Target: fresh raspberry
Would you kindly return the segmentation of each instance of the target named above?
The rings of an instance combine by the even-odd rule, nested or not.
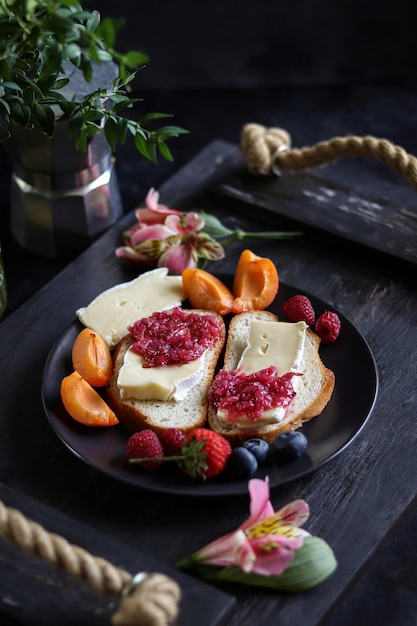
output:
[[[290,322],[294,322],[304,321],[308,326],[313,326],[315,321],[315,313],[312,304],[308,297],[301,295],[295,295],[285,302],[283,306],[283,310],[286,317]]]
[[[142,430],[131,435],[126,446],[126,453],[130,462],[138,462],[141,466],[150,471],[157,470],[161,465],[164,454],[162,445],[156,434],[150,430]],[[150,459],[159,459],[154,461]]]
[[[184,473],[188,474],[193,478],[199,478],[204,480],[218,475],[224,469],[226,462],[232,451],[230,444],[226,439],[214,431],[204,428],[197,428],[190,432],[186,437],[186,442],[181,449],[184,458],[180,465]]]
[[[185,441],[185,437],[184,433],[180,430],[175,428],[168,428],[162,432],[159,438],[166,456],[169,456],[178,454],[182,446]]]
[[[326,344],[335,341],[340,333],[341,325],[340,319],[336,313],[327,311],[317,319],[315,326],[315,330],[316,334],[321,338],[322,343]]]

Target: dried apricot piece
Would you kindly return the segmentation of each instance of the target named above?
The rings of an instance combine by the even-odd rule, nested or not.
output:
[[[233,293],[235,297],[232,307],[234,313],[248,312],[256,310],[262,310],[271,304],[277,294],[279,286],[279,281],[278,272],[272,260],[255,255],[251,250],[244,250],[241,255],[236,268],[233,285]]]
[[[231,312],[234,297],[230,289],[219,279],[212,274],[202,269],[196,268],[188,268],[182,271],[183,288],[193,308],[213,311],[222,316],[226,315]]]
[[[117,417],[105,401],[93,387],[76,371],[62,379],[60,389],[61,399],[66,410],[72,418],[81,423],[90,426],[112,426],[118,423]]]
[[[101,387],[107,384],[111,377],[113,368],[113,363],[111,354],[106,342],[97,332],[89,328],[84,328],[78,335],[73,345],[72,352],[72,361],[73,367],[88,383],[94,387]]]

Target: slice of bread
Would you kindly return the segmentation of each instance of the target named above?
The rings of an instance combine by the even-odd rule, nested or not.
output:
[[[303,423],[318,415],[323,411],[333,392],[335,381],[334,373],[324,366],[319,354],[320,338],[311,330],[307,328],[306,333],[303,358],[301,362],[301,369],[304,374],[297,382],[297,389],[296,396],[287,410],[282,422],[260,426],[246,427],[228,426],[218,419],[216,410],[210,404],[208,415],[209,424],[212,429],[225,437],[234,447],[253,437],[261,438],[270,443],[282,432],[299,428]],[[267,321],[278,321],[277,317],[268,312],[241,313],[232,318],[229,328],[224,361],[224,369],[228,371],[235,370],[248,341],[250,326],[253,319],[261,319]]]
[[[160,435],[165,429],[173,427],[187,433],[195,428],[205,426],[207,421],[208,402],[207,394],[216,370],[218,361],[225,343],[226,333],[224,321],[222,317],[210,311],[196,310],[189,310],[189,312],[211,315],[217,319],[220,324],[221,332],[219,341],[206,352],[202,377],[198,383],[189,391],[185,399],[180,401],[170,400],[166,401],[158,400],[152,400],[122,399],[117,381],[119,371],[123,364],[124,355],[134,341],[130,335],[124,337],[117,346],[114,357],[114,364],[113,375],[107,386],[107,401],[117,416],[121,424],[129,431],[135,431],[150,428]]]

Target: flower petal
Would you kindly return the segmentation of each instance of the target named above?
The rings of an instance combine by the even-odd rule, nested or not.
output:
[[[153,225],[140,227],[135,229],[131,231],[130,236],[131,245],[135,246],[139,243],[146,241],[150,239],[157,239],[161,240],[176,234],[175,232],[168,228],[163,224],[155,224]]]
[[[248,519],[240,525],[239,529],[244,529],[259,521],[271,516],[274,514],[274,510],[269,498],[270,493],[269,488],[269,482],[267,477],[265,480],[255,479],[250,480],[248,484],[248,488],[250,496],[250,515]]]
[[[295,554],[295,550],[299,549],[303,543],[303,539],[300,537],[292,540],[287,538],[274,535],[275,536],[266,536],[250,540],[251,545],[256,555],[252,570],[255,573],[268,576],[273,575],[277,575],[283,572],[288,565],[293,559]]]
[[[308,504],[303,500],[299,499],[293,501],[286,505],[276,513],[280,515],[283,525],[302,526],[309,517],[309,508]]]
[[[159,193],[153,188],[151,188],[148,193],[145,200],[146,208],[140,208],[136,209],[135,214],[136,218],[140,224],[147,225],[151,225],[159,223],[164,223],[167,216],[172,214],[180,216],[181,212],[167,207],[165,205],[159,204]]]
[[[145,202],[147,208],[151,210],[157,210],[159,201],[159,192],[154,189],[155,188],[150,188],[146,197]]]
[[[120,258],[125,258],[135,263],[143,265],[151,265],[155,263],[155,259],[152,258],[148,255],[140,252],[128,246],[120,247],[115,250],[116,256]]]
[[[225,252],[223,246],[208,235],[204,233],[201,233],[194,236],[192,240],[193,246],[198,256],[213,261],[223,259],[225,255]]]
[[[170,246],[160,257],[158,261],[158,267],[168,267],[170,274],[176,274],[181,275],[182,271],[188,267],[196,267],[196,262],[193,256],[193,249],[185,244],[181,244],[176,246]]]
[[[166,225],[177,232],[184,234],[188,234],[196,232],[200,230],[204,227],[204,220],[197,214],[192,212],[190,213],[183,213],[179,215],[169,215],[166,219]]]
[[[244,533],[240,530],[228,534],[210,543],[200,550],[194,555],[195,560],[211,565],[222,566],[237,565],[246,571],[251,571],[255,555]]]

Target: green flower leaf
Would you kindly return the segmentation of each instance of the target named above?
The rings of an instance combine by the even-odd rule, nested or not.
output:
[[[183,559],[176,564],[178,568],[193,571],[203,579],[229,583],[238,583],[246,585],[270,588],[296,593],[300,593],[318,585],[328,578],[336,570],[337,562],[333,552],[326,542],[320,538],[311,536],[305,538],[302,547],[295,552],[294,558],[281,575],[265,576],[252,573],[246,573],[236,566],[221,568],[202,564],[191,557]]]
[[[219,219],[214,216],[203,211],[197,213],[205,221],[205,225],[202,231],[215,238],[219,238],[233,235],[234,231],[224,226]]]

